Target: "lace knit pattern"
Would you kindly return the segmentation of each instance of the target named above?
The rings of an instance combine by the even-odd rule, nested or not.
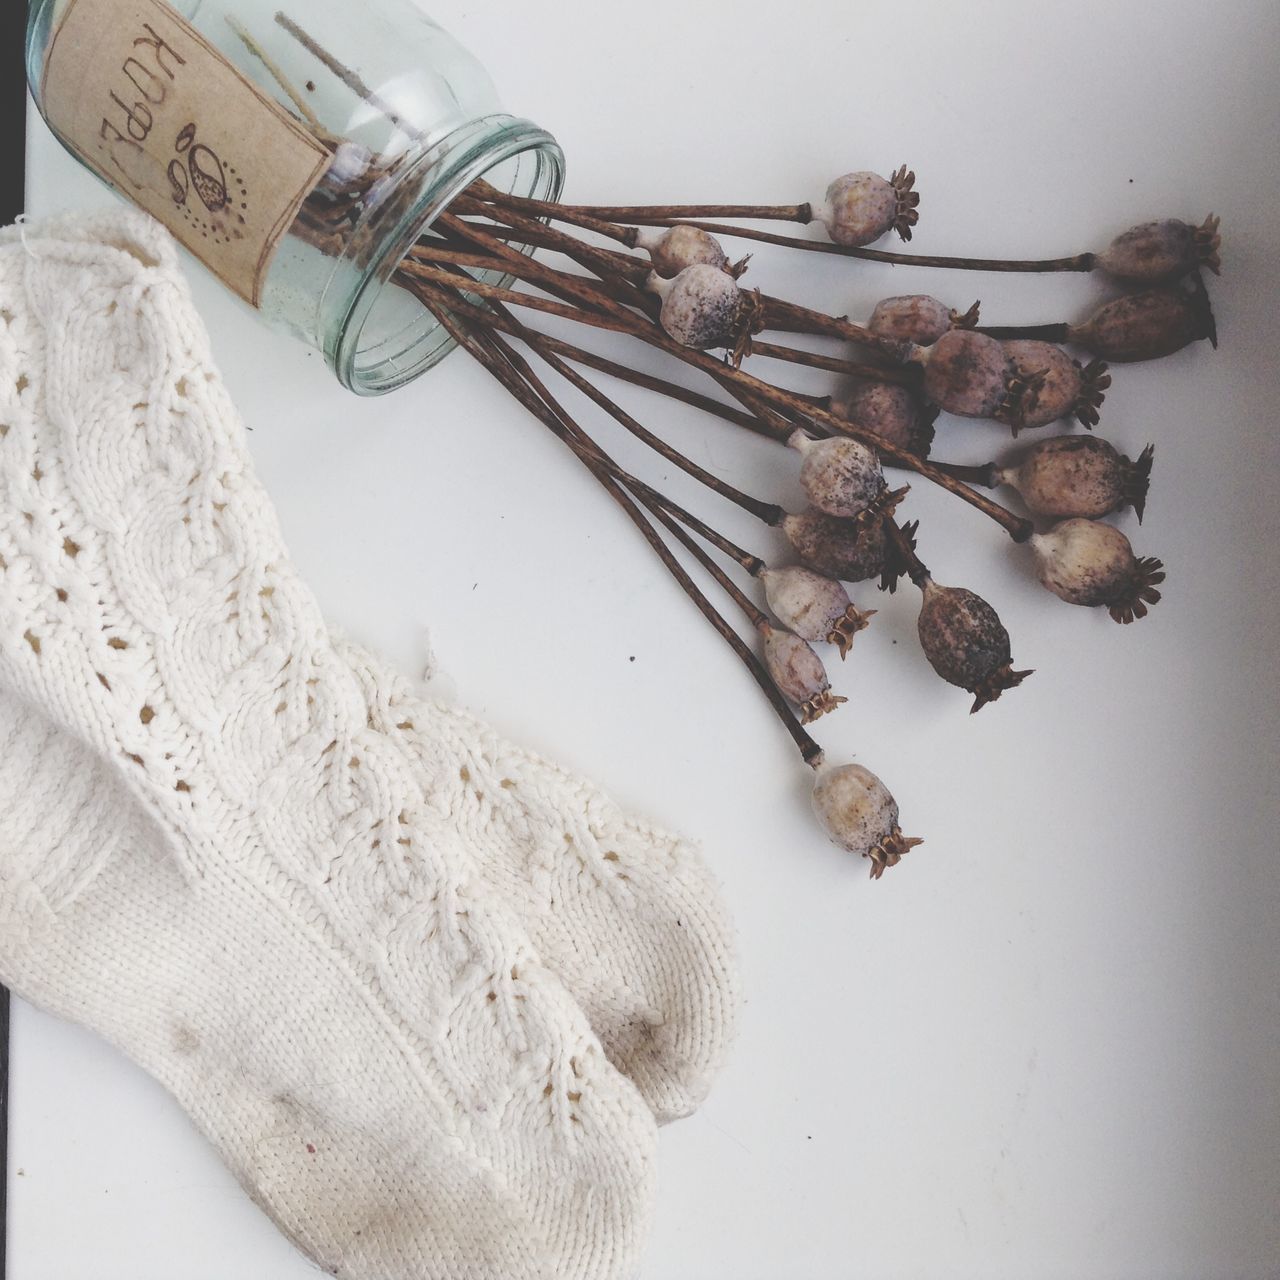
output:
[[[610,1059],[635,1083],[661,1123],[687,1116],[704,1100],[732,1042],[740,999],[730,924],[710,872],[689,842],[631,818],[595,786],[503,738],[462,710],[425,698],[417,687],[347,640],[338,647],[364,685],[372,722],[385,731],[404,733],[434,806],[485,855],[476,864],[480,879],[525,925],[541,958],[562,980],[586,1012]]]
[[[634,1275],[652,1192],[653,1119],[634,1087],[610,1065],[582,1009],[540,958],[523,919],[477,872],[479,830],[423,764],[428,725],[373,714],[379,695],[329,640],[314,600],[293,571],[165,234],[141,214],[115,213],[0,236],[0,979],[41,1004],[105,1033],[171,1089],[255,1197],[304,1251],[334,1274],[350,1277],[605,1277]],[[535,805],[519,819],[523,842],[546,816]],[[628,904],[604,875],[592,882]],[[449,750],[476,757],[455,735]]]

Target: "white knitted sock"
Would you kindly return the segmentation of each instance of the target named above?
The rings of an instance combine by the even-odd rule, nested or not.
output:
[[[477,879],[465,829],[422,783],[416,755],[373,723],[358,678],[332,648],[312,597],[294,573],[244,450],[242,429],[212,365],[168,236],[141,214],[118,212],[0,237],[0,736],[0,978],[23,994],[110,1037],[173,1091],[257,1200],[314,1260],[351,1280],[631,1276],[651,1200],[653,1120],[633,1087],[609,1065],[580,1008],[538,958],[519,922]]]
[[[630,818],[593,785],[504,740],[465,712],[425,696],[419,688],[354,643],[338,642],[339,649],[361,679],[374,725],[409,742],[432,801],[467,833],[482,882],[522,920],[542,960],[558,975],[586,1012],[611,1061],[633,1080],[661,1123],[687,1115],[704,1099],[732,1038],[739,1000],[730,925],[711,875],[695,849],[677,837]]]
[[[135,1059],[174,1095],[250,1194],[304,1253],[335,1276],[382,1280],[407,1277],[553,1280],[558,1275],[529,1213],[473,1149],[457,1120],[458,1107],[415,1042],[414,1030],[391,1011],[358,967],[319,929],[299,928],[289,905],[251,874],[219,858],[187,869],[160,827],[119,799],[124,787],[80,744],[14,697],[0,695],[0,973],[5,984],[49,1011],[93,1028]]]

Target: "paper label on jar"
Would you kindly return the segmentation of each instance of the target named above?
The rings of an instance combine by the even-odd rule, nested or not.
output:
[[[265,275],[278,244],[331,161],[331,154],[276,102],[256,87],[163,0],[71,0],[49,45],[42,76],[42,102],[51,128],[87,165],[121,193],[158,219],[230,288],[257,307]]]

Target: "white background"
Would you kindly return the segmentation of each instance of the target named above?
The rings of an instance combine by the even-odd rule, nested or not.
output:
[[[1100,432],[1130,452],[1157,443],[1153,496],[1135,546],[1169,565],[1166,602],[1132,629],[1059,603],[1034,584],[1026,556],[977,514],[918,484],[909,504],[937,578],[974,588],[997,604],[1033,680],[978,716],[922,662],[914,636],[914,592],[858,598],[882,611],[836,679],[851,704],[816,728],[834,757],[857,756],[884,776],[925,845],[879,883],[818,835],[806,807],[806,772],[745,675],[574,461],[462,355],[390,399],[362,403],[340,391],[316,356],[263,330],[194,265],[195,290],[296,556],[334,622],[421,670],[425,628],[460,697],[509,732],[594,775],[636,808],[701,838],[737,914],[749,1004],[734,1060],[702,1114],[663,1133],[659,1211],[645,1280],[888,1277],[1255,1277],[1280,1275],[1280,1022],[1276,631],[1280,380],[1277,376],[1280,10],[1273,4],[866,3],[652,0],[645,6],[436,1],[431,10],[489,65],[509,105],[555,131],[570,158],[569,196],[584,200],[805,200],[839,171],[911,164],[920,176],[919,251],[1035,256],[1101,248],[1114,233],[1145,217],[1223,215],[1225,276],[1211,282],[1223,343],[1117,371]],[[19,1006],[14,1033],[11,1280],[287,1280],[312,1274],[232,1182],[165,1094],[93,1037]],[[980,295],[989,323],[1083,317],[1107,286],[1090,278],[949,277],[760,251],[748,281],[856,317],[886,293],[929,290],[962,307]],[[763,496],[796,502],[792,456],[641,396],[628,401],[710,466]],[[31,127],[30,213],[109,202],[36,122]],[[937,455],[980,462],[1008,445],[995,426],[944,421]],[[744,540],[772,552],[772,532],[725,517]]]

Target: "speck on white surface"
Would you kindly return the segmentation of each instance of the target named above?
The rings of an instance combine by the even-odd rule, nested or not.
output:
[[[996,603],[1032,680],[977,717],[922,664],[909,591],[882,601],[837,681],[851,704],[818,729],[833,756],[856,755],[884,776],[925,845],[877,884],[819,837],[806,811],[804,772],[744,675],[569,456],[461,355],[392,399],[360,403],[338,390],[316,355],[262,330],[195,265],[195,290],[296,557],[334,622],[421,672],[424,626],[460,697],[504,729],[598,778],[633,806],[702,839],[737,914],[749,1002],[735,1059],[702,1113],[662,1134],[660,1207],[644,1280],[1068,1277],[1256,1278],[1280,1275],[1280,892],[1276,651],[1280,380],[1276,362],[1280,10],[1270,3],[858,3],[653,0],[646,6],[436,2],[432,13],[486,61],[510,106],[551,128],[566,147],[574,199],[800,201],[841,170],[912,165],[920,177],[919,251],[1034,256],[1081,251],[1148,216],[1223,217],[1225,276],[1211,283],[1223,343],[1117,371],[1100,432],[1130,452],[1157,443],[1153,496],[1135,545],[1169,565],[1167,598],[1144,623],[1125,629],[1041,593],[1022,554],[978,517],[918,483],[909,501],[938,580],[971,586]],[[241,1193],[162,1091],[91,1035],[19,1005],[14,1022],[11,1280],[289,1280],[314,1274]],[[884,294],[927,290],[964,306],[980,295],[990,322],[1080,317],[1106,287],[1092,279],[946,276],[759,251],[750,278],[763,287],[858,317]],[[641,394],[627,401],[702,461],[748,489],[794,502],[794,460]],[[30,215],[110,200],[34,122],[30,130]],[[993,426],[947,423],[940,455],[982,462],[1008,442]],[[763,551],[778,545],[763,528],[725,521]]]

